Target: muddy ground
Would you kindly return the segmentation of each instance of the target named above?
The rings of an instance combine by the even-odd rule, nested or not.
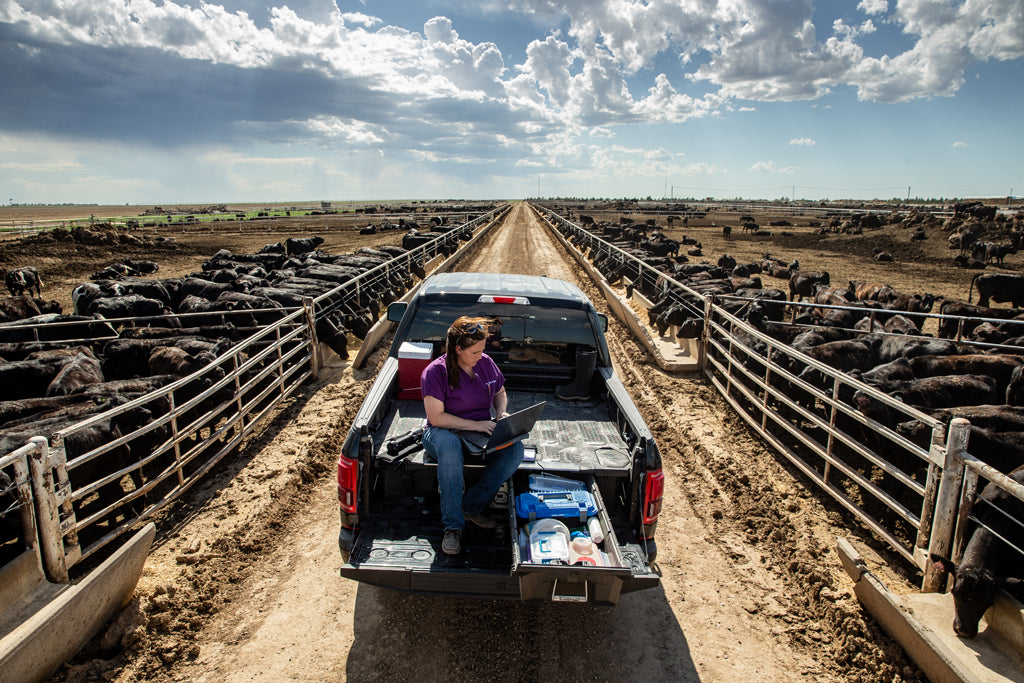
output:
[[[871,566],[899,591],[912,591],[919,578],[791,469],[745,426],[704,378],[661,372],[624,325],[612,320],[608,337],[617,370],[658,440],[666,472],[666,496],[658,531],[660,588],[623,596],[617,607],[457,600],[408,596],[343,580],[338,575],[337,514],[333,468],[341,442],[385,352],[379,350],[362,370],[333,357],[318,382],[307,384],[241,452],[157,520],[159,536],[132,603],[112,629],[89,645],[55,680],[337,681],[447,680],[650,680],[875,681],[924,680],[921,673],[857,603],[834,550],[836,536],[849,537]],[[815,236],[810,228],[796,228],[799,238],[734,236],[726,245],[719,226],[691,224],[686,231],[702,240],[709,261],[727,251],[743,262],[768,253],[834,272],[833,281],[880,278],[900,289],[966,298],[967,275],[948,266],[951,256],[940,233],[908,250],[892,265],[870,260],[871,240],[900,241],[910,236],[886,229],[859,239]],[[576,281],[604,311],[601,298],[524,205],[519,205],[458,268],[544,274]],[[53,299],[118,254],[94,248],[22,242],[0,246],[0,266],[36,264],[45,277],[44,297]],[[177,236],[178,249],[148,252],[166,277],[191,271],[220,247],[247,252],[277,239],[271,232],[252,235],[223,232]],[[353,229],[318,228],[332,254],[366,244],[399,243],[400,234],[361,236]]]

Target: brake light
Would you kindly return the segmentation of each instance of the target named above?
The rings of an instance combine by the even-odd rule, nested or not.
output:
[[[529,305],[530,301],[527,297],[515,296],[504,296],[482,295],[478,299],[478,303],[510,304],[525,305]]]
[[[643,525],[649,525],[656,522],[661,510],[664,488],[664,475],[662,469],[647,472],[646,477],[643,504]]]
[[[356,490],[358,479],[358,461],[344,457],[339,458],[337,475],[338,491],[338,499],[342,511],[352,514],[356,514],[357,500]]]

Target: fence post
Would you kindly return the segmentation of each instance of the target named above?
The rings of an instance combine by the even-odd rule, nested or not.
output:
[[[305,296],[302,301],[306,325],[307,326],[311,352],[311,373],[314,380],[319,379],[321,360],[319,350],[319,344],[316,331],[315,312],[313,299]]]
[[[935,512],[936,498],[943,469],[929,457],[925,490],[923,496],[918,533],[915,545],[915,559],[919,568],[923,570],[927,568],[928,564],[927,553],[931,538]],[[931,449],[943,444],[945,436],[945,429],[940,423],[933,429],[929,449],[929,456],[931,453]]]
[[[40,540],[40,548],[43,564],[48,578],[53,582],[66,583],[69,579],[67,565],[63,547],[60,519],[53,474],[49,461],[49,444],[44,436],[31,437],[30,442],[36,444],[37,448],[29,457],[29,465],[32,477],[33,492],[36,508],[36,518]]]
[[[942,472],[929,542],[929,555],[922,584],[922,592],[940,592],[946,584],[946,573],[931,563],[930,555],[935,554],[949,558],[957,516],[957,510],[964,474],[962,454],[966,449],[970,433],[970,422],[963,418],[954,418],[950,423]]]
[[[704,318],[703,325],[698,352],[698,360],[697,365],[700,372],[705,372],[707,361],[706,357],[707,351],[706,351],[709,340],[709,332],[711,328],[712,301],[710,296],[704,299]]]

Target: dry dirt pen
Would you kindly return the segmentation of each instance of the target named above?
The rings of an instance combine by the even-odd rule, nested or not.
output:
[[[701,321],[698,331],[683,333],[699,339],[701,348],[695,364],[741,418],[762,438],[873,535],[883,553],[917,571],[923,592],[945,591],[947,575],[929,559],[933,553],[960,561],[963,557],[970,521],[1006,535],[1006,523],[982,505],[978,513],[973,509],[980,490],[989,484],[1024,502],[1024,487],[1008,476],[1021,457],[1009,447],[998,457],[993,457],[990,444],[978,444],[979,458],[971,454],[971,423],[962,417],[940,420],[790,345],[793,331],[782,332],[783,321],[797,319],[808,307],[842,311],[844,307],[762,299],[757,303],[778,308],[772,322],[756,326],[743,317],[757,298],[707,295],[653,267],[613,243],[547,209],[538,209],[579,261],[595,264],[606,297],[620,299],[612,309],[638,317],[629,326],[642,329],[651,353],[672,344],[680,326],[670,326],[667,337],[639,320],[653,303],[640,293],[680,308],[688,318]],[[906,313],[923,329],[942,329],[961,352],[997,351],[1020,354],[1021,348],[963,340],[963,331],[977,324],[979,320],[929,313]],[[887,362],[898,359],[908,343],[927,345],[935,341],[933,337],[876,333],[891,341]],[[1024,561],[1021,521],[1004,512],[1002,517],[1009,517],[1011,538],[1006,539]],[[874,402],[871,414],[857,409],[853,396],[865,396]],[[889,417],[884,423],[877,420],[879,408]]]
[[[444,266],[445,260],[508,210],[507,205],[458,226],[348,280],[342,281],[319,296],[305,297],[301,307],[237,311],[249,321],[256,314],[269,314],[279,319],[251,332],[205,367],[147,393],[94,397],[99,406],[109,408],[51,433],[43,424],[25,427],[25,444],[0,458],[0,573],[35,562],[43,569],[47,581],[58,584],[80,577],[114,552],[125,535],[139,529],[217,466],[237,454],[242,443],[266,429],[278,408],[305,380],[316,376],[329,349],[318,341],[319,324],[340,309],[351,308],[366,293],[403,286],[406,292],[413,288],[412,274]],[[187,315],[5,326],[5,330],[33,348],[62,348],[127,339],[146,329],[190,325]],[[19,596],[3,594],[4,618],[17,621],[30,615],[17,613]],[[222,328],[238,321],[235,311],[223,311],[215,315]],[[0,634],[5,637],[14,625],[7,625]]]

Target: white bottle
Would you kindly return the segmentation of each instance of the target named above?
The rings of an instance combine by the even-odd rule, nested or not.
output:
[[[597,544],[601,543],[604,539],[603,533],[599,521],[597,517],[589,517],[587,523],[588,531],[593,542]]]

